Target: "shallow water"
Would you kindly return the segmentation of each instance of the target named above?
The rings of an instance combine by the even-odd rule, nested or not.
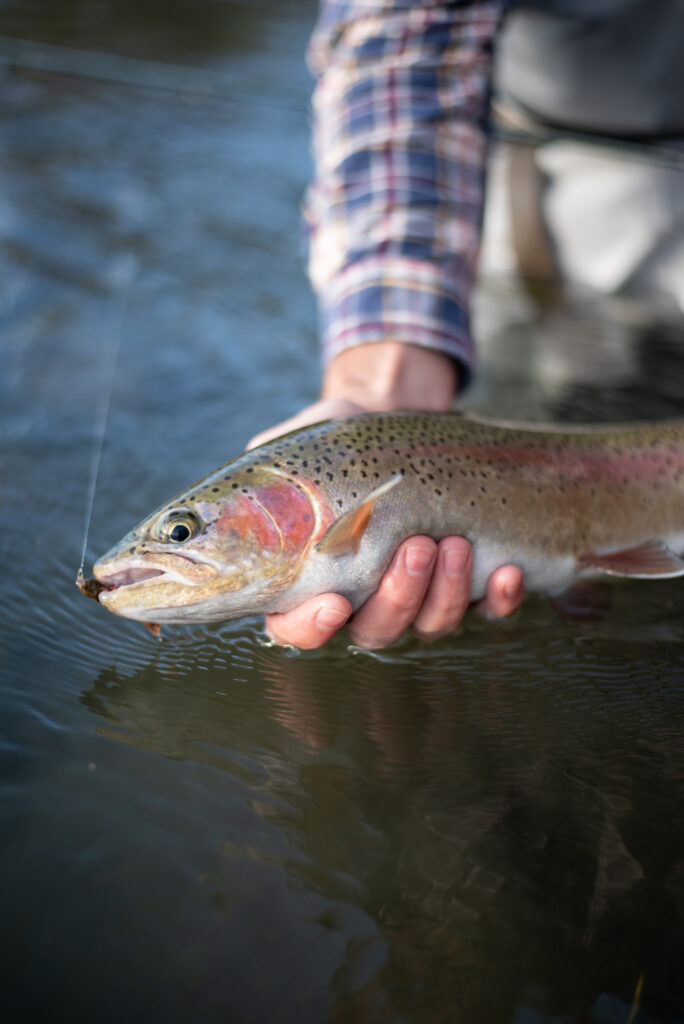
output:
[[[301,267],[298,205],[307,176],[307,82],[302,57],[314,5],[211,6],[196,22],[136,20],[126,6],[62,4],[60,17],[37,24],[19,4],[1,7],[0,32],[183,62],[198,73],[155,89],[19,69],[0,79],[0,305],[3,362],[0,377],[0,545],[3,555],[0,667],[3,982],[0,1000],[6,1021],[60,1020],[502,1022],[625,1022],[641,978],[640,1021],[684,1021],[684,705],[684,630],[681,582],[618,584],[609,614],[594,622],[562,622],[545,600],[531,598],[511,623],[468,622],[458,635],[429,647],[408,637],[389,652],[356,653],[341,636],[325,653],[302,655],[267,646],[256,618],[215,628],[165,630],[163,643],[80,597],[75,588],[94,426],[106,392],[107,355],[120,344],[89,545],[96,556],[153,507],[239,450],[250,436],[314,397],[318,373],[314,307]],[[537,308],[519,291],[499,284],[481,302],[482,374],[467,403],[486,410],[538,419],[619,419],[661,416],[684,409],[682,328],[622,303]]]

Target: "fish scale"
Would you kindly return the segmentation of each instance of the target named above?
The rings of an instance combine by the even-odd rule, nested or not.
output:
[[[95,575],[106,588],[98,600],[116,614],[153,622],[213,621],[257,613],[288,610],[314,594],[333,591],[345,594],[356,608],[374,591],[400,540],[419,532],[439,539],[455,533],[469,538],[474,548],[472,598],[483,595],[489,574],[499,565],[512,561],[524,570],[527,590],[558,591],[589,571],[650,578],[684,575],[684,456],[684,420],[607,427],[547,428],[504,423],[456,413],[365,413],[299,430],[239,456],[155,511],[96,564]]]

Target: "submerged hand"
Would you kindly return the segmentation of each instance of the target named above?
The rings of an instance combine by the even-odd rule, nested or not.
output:
[[[289,612],[266,616],[266,629],[274,641],[307,650],[323,646],[346,622],[352,641],[360,647],[379,648],[393,643],[410,626],[424,639],[434,639],[457,628],[469,604],[472,569],[472,548],[466,539],[449,536],[438,543],[421,535],[407,538],[397,550],[375,593],[353,616],[349,600],[336,593],[318,595]],[[291,430],[330,418],[386,408],[449,408],[452,386],[444,390],[444,381],[454,372],[448,359],[446,367],[431,361],[444,359],[438,354],[403,344],[394,349],[397,343],[386,342],[349,350],[332,363],[324,383],[323,398],[288,420],[252,439],[249,448]],[[519,608],[524,592],[522,571],[511,564],[497,569],[489,579],[486,596],[477,607],[490,618],[504,618]],[[406,366],[393,367],[395,378],[392,387],[377,393],[386,361],[367,376],[369,358],[381,361],[388,355],[390,363],[409,359]],[[365,377],[356,373],[355,361],[362,358]],[[373,381],[366,394],[364,390],[368,380]],[[438,376],[430,380],[434,368]]]

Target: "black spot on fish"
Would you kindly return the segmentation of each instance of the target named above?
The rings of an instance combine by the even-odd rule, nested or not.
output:
[[[213,489],[212,487],[212,493],[218,493],[220,489],[218,487],[214,487]]]
[[[233,483],[232,485],[232,489],[236,490],[239,486],[239,484],[237,483]]]

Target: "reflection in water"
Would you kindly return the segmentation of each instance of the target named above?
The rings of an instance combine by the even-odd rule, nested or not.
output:
[[[684,938],[684,827],[679,822],[684,779],[680,715],[664,658],[660,678],[643,676],[629,654],[616,662],[616,648],[589,630],[577,638],[560,625],[550,646],[533,656],[513,635],[474,623],[458,645],[442,645],[423,660],[414,648],[383,659],[393,670],[380,676],[376,657],[339,652],[333,660],[290,656],[275,648],[231,643],[236,663],[251,661],[249,689],[233,679],[217,692],[224,665],[204,662],[205,674],[168,656],[127,677],[112,669],[102,671],[82,702],[101,719],[100,734],[176,758],[211,766],[247,786],[249,807],[286,837],[286,848],[228,843],[223,850],[230,859],[256,858],[283,871],[296,888],[323,895],[339,908],[321,913],[319,926],[344,933],[345,945],[331,983],[332,1019],[512,1020],[513,1007],[542,1015],[524,1019],[600,1020],[607,1006],[624,1013],[641,972],[646,976],[645,1005],[669,1020],[682,996],[678,950]],[[364,911],[362,935],[357,936],[339,905]]]

